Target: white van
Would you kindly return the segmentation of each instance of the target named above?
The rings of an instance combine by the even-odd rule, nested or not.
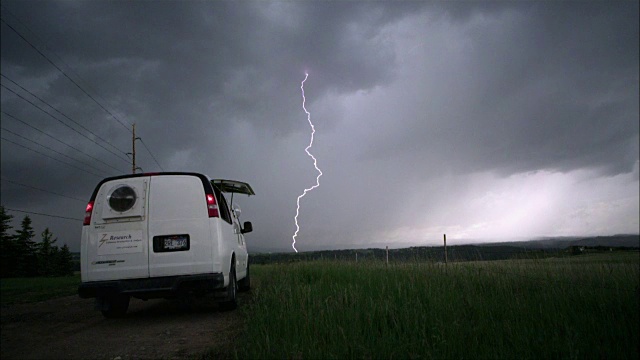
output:
[[[234,193],[255,195],[249,184],[231,180],[212,180],[203,174],[180,172],[163,172],[118,176],[104,179],[96,187],[86,208],[81,241],[81,284],[78,291],[81,298],[96,298],[96,308],[107,317],[116,317],[126,314],[131,296],[145,300],[152,298],[170,298],[185,294],[202,295],[213,292],[222,309],[231,310],[237,307],[236,290],[248,290],[250,286],[249,265],[244,234],[252,231],[252,222],[246,222],[241,226],[239,221],[240,209],[232,203]],[[222,192],[231,194],[231,208]]]

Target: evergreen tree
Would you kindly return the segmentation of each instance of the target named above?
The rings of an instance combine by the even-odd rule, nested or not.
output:
[[[58,238],[52,239],[53,235],[47,227],[42,233],[42,241],[38,245],[38,270],[40,276],[50,276],[55,274],[55,264],[56,258],[52,255],[54,255],[53,249],[58,247],[54,245]]]
[[[11,223],[13,216],[6,213],[4,207],[0,205],[0,276],[3,277],[15,276],[16,256],[16,249],[14,237],[8,233],[12,228]]]
[[[10,223],[13,218],[13,215],[7,214],[5,210],[4,206],[0,206],[0,236],[4,239],[7,237],[9,237],[8,232],[12,227]]]
[[[59,271],[58,275],[62,276],[73,275],[73,269],[72,256],[68,247],[65,243],[58,253],[58,269]]]
[[[32,276],[37,275],[37,246],[33,239],[35,234],[31,224],[31,220],[27,214],[24,218],[21,224],[21,229],[16,232],[15,240],[16,242],[16,262],[17,260],[16,269],[16,276]]]
[[[50,260],[51,270],[51,274],[54,276],[58,276],[64,272],[64,268],[60,266],[60,248],[56,246],[55,246],[51,248]]]

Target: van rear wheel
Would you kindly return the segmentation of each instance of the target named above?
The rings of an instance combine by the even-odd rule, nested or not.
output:
[[[237,285],[235,271],[235,265],[232,265],[229,275],[229,284],[227,288],[227,293],[226,300],[219,303],[220,309],[224,311],[228,311],[233,310],[237,308]]]
[[[124,295],[115,295],[109,297],[105,299],[107,309],[100,310],[105,318],[114,318],[123,317],[127,312],[130,300],[130,296]]]

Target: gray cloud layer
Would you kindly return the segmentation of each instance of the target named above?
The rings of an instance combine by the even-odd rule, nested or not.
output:
[[[313,168],[303,151],[310,131],[301,110],[300,82],[308,70],[307,101],[318,131],[314,149],[326,173],[322,186],[305,201],[303,240],[321,246],[339,246],[341,240],[364,243],[381,234],[420,227],[416,214],[429,213],[444,226],[462,226],[471,213],[454,220],[428,205],[455,200],[461,188],[469,188],[468,198],[490,190],[470,183],[479,172],[495,174],[497,181],[528,172],[558,172],[595,171],[590,177],[631,175],[637,184],[638,140],[638,4],[634,2],[607,3],[355,2],[19,2],[4,1],[2,19],[25,35],[82,85],[119,118],[135,125],[165,170],[192,170],[222,177],[237,177],[252,182],[259,196],[242,202],[264,247],[286,247],[293,228],[295,197],[316,180]],[[130,151],[131,135],[3,24],[2,29],[2,72],[111,143],[123,153]],[[99,179],[2,141],[2,176],[86,199]],[[1,109],[127,172],[130,165],[64,127],[3,89]],[[45,212],[80,217],[84,205],[36,193],[3,181],[2,201],[5,206]],[[2,115],[2,126],[53,147],[59,145]],[[159,169],[139,144],[139,163],[146,172]],[[59,231],[72,239],[80,233],[71,223]],[[461,197],[454,213],[469,211]],[[2,84],[20,93],[17,88],[3,78]],[[381,204],[388,210],[383,217],[379,211]],[[34,31],[29,32],[12,14]]]

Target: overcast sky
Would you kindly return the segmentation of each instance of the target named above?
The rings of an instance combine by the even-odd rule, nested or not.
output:
[[[450,243],[523,239],[545,236],[588,236],[639,232],[639,2],[313,2],[3,1],[1,30],[2,113],[1,170],[1,205],[11,209],[81,219],[90,194],[100,178],[132,172],[126,153],[131,151],[130,124],[136,123],[137,164],[145,171],[192,171],[250,182],[257,196],[235,198],[242,208],[242,221],[252,220],[255,231],[247,236],[249,248],[291,251],[297,196],[315,183],[317,173],[305,151],[312,132],[302,107],[301,81],[309,74],[304,85],[306,104],[316,131],[312,151],[323,174],[319,187],[301,199],[297,250],[440,244],[444,232]],[[37,232],[47,227],[73,250],[79,250],[81,222],[31,214]],[[10,211],[18,221],[26,214]]]

